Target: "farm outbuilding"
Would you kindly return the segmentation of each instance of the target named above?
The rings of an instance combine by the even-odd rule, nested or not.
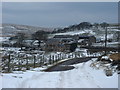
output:
[[[79,37],[78,44],[82,46],[91,46],[94,42],[95,44],[96,40],[95,36],[86,36],[80,35]]]
[[[70,38],[50,38],[52,39],[48,39],[46,42],[45,52],[46,51],[51,51],[64,52],[70,52],[71,45],[74,43],[76,43],[75,40],[74,40]]]

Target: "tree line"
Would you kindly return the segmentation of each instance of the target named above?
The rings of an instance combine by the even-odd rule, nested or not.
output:
[[[40,44],[38,46],[39,48],[42,41],[46,41],[48,37],[48,34],[50,34],[50,32],[47,32],[45,31],[40,30],[36,32],[30,35],[32,36],[28,37],[27,35],[28,34],[22,33],[23,32],[18,33],[14,36],[9,39],[11,41],[15,40],[16,42],[14,46],[21,47],[21,50],[24,45],[24,41],[28,39],[29,38],[30,41],[31,39],[34,43],[35,40],[38,40],[38,44]],[[31,42],[31,44],[32,44],[32,43]]]
[[[55,30],[51,33],[63,33],[68,31],[79,30],[90,29],[94,26],[96,30],[100,27],[104,29],[106,29],[104,28],[109,26],[109,24],[105,22],[101,23],[96,23],[92,24],[89,22],[82,22],[79,24],[71,25],[67,27],[64,28],[54,29]]]

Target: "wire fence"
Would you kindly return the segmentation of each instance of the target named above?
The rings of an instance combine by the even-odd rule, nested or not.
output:
[[[104,53],[88,53],[90,52],[85,53],[77,52],[69,53],[65,53],[53,54],[45,55],[45,53],[43,52],[34,52],[30,51],[26,52],[24,51],[22,51],[18,53],[14,52],[8,52],[4,55],[2,57],[2,62],[1,64],[2,68],[2,72],[4,73],[15,71],[23,71],[28,70],[32,68],[40,67],[44,66],[51,65],[58,62],[59,61],[65,59],[71,59],[83,57],[97,57],[102,55]]]

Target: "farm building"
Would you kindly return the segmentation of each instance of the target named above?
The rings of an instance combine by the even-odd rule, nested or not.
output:
[[[54,38],[68,39],[70,38],[76,40],[74,41],[79,42],[77,43],[81,46],[91,46],[94,42],[95,44],[96,40],[95,36],[83,35],[55,35]]]
[[[81,46],[91,46],[94,42],[95,44],[96,40],[95,36],[81,36],[83,35],[79,36],[78,44]]]
[[[78,40],[79,39],[79,35],[55,35],[54,38],[71,38],[75,40]]]
[[[71,51],[71,47],[75,42],[76,44],[75,40],[74,40],[70,38],[50,38],[52,39],[48,39],[46,42],[45,52],[46,51],[51,51],[64,52],[70,52]]]

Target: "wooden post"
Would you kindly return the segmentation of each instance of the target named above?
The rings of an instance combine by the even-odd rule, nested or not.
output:
[[[64,59],[64,54],[62,52],[62,59]]]
[[[28,60],[26,55],[26,68],[28,71]]]
[[[18,62],[19,66],[18,64],[19,70],[20,72],[21,68],[20,64],[21,65],[20,59],[18,60],[19,64]]]
[[[11,62],[10,58],[10,54],[9,53],[8,62],[8,72],[10,72],[10,60]]]
[[[77,58],[77,52],[75,52],[75,58]]]
[[[73,59],[74,55],[72,52],[72,57]]]
[[[42,61],[43,61],[43,65],[44,65],[45,59],[43,54]]]
[[[36,64],[36,58],[34,54],[34,69]]]
[[[57,61],[59,61],[59,54],[57,54]]]
[[[49,64],[51,64],[51,56],[50,54],[49,60]]]
[[[57,55],[55,55],[55,60],[57,63]]]
[[[60,52],[60,61],[62,58],[62,54]]]
[[[40,62],[39,60],[40,67],[42,62],[42,57],[40,55]]]
[[[57,54],[57,62],[59,59],[59,54]]]
[[[53,62],[54,64],[54,54],[52,57]]]

